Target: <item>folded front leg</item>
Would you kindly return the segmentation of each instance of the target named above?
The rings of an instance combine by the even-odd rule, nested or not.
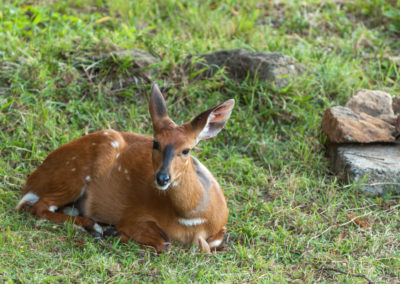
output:
[[[132,220],[127,223],[119,224],[116,227],[121,233],[120,237],[121,241],[126,242],[132,240],[137,242],[143,245],[151,246],[155,248],[158,254],[159,253],[170,250],[171,246],[169,239],[165,232],[159,227],[155,220],[140,220]]]
[[[207,244],[208,242],[211,251],[222,250],[224,246],[225,242],[226,233],[226,229],[224,226],[218,233],[212,236],[207,239]]]

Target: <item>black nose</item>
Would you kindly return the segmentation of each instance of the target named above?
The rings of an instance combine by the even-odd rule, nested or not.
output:
[[[163,173],[157,173],[156,178],[157,184],[160,186],[164,186],[168,184],[170,180],[170,178],[169,174]]]

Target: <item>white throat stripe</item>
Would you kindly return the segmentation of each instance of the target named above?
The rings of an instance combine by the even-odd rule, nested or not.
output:
[[[187,219],[179,218],[178,221],[181,225],[186,226],[194,226],[199,225],[205,223],[206,220],[201,218]]]

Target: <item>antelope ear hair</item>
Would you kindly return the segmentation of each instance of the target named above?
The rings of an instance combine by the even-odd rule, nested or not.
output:
[[[157,83],[154,83],[152,87],[151,92],[149,107],[150,114],[153,120],[158,119],[164,117],[168,115],[167,112],[166,104],[163,96],[159,88]]]
[[[231,114],[235,103],[234,99],[230,99],[221,104],[206,111],[202,113],[192,120],[191,124],[195,132],[197,132],[197,141],[211,138],[217,135],[222,129],[225,125]]]

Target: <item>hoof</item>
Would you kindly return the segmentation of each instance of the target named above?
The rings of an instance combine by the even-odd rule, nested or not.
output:
[[[103,228],[99,225],[97,223],[93,223],[93,225],[87,226],[83,228],[92,235],[96,240],[97,241],[99,241],[103,239]]]
[[[103,236],[106,237],[117,237],[121,235],[121,231],[120,233],[114,226],[108,226],[104,229],[103,234]]]

